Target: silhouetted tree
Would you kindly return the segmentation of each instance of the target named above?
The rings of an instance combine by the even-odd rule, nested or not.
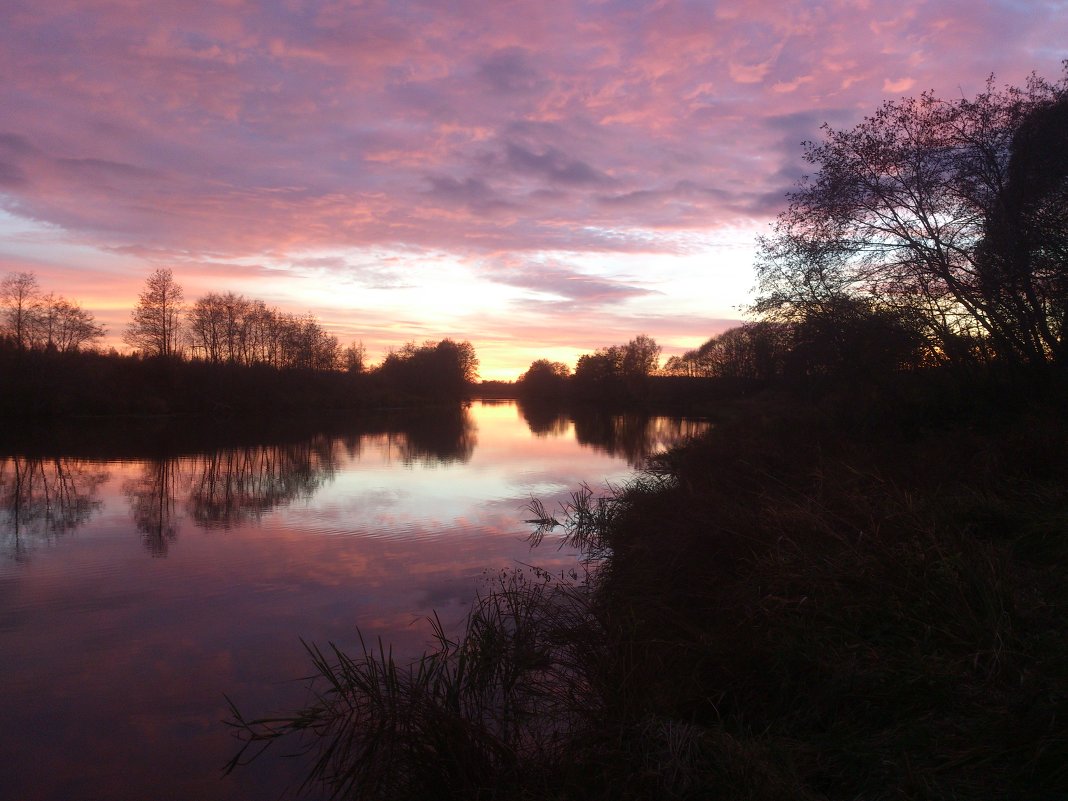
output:
[[[627,378],[644,378],[650,376],[656,372],[659,366],[659,359],[661,352],[660,346],[650,337],[644,334],[640,334],[624,346],[621,354],[619,368]]]
[[[759,380],[769,380],[781,375],[784,368],[784,364],[792,344],[793,332],[791,326],[773,321],[762,320],[757,322],[746,323],[742,327],[747,340],[749,377]]]
[[[392,391],[418,397],[455,399],[466,395],[477,378],[478,359],[470,341],[456,342],[448,338],[436,343],[429,341],[420,346],[411,341],[398,350],[389,352],[375,373]]]
[[[772,235],[760,241],[758,312],[796,323],[848,298],[864,301],[870,314],[889,315],[917,328],[929,360],[970,361],[987,353],[1032,363],[1060,360],[1063,346],[1063,284],[1048,279],[1056,251],[1029,245],[1025,250],[1041,258],[1021,258],[1019,234],[1023,209],[1044,207],[1053,213],[1035,212],[1032,219],[1058,221],[1064,184],[1056,181],[1038,193],[1048,200],[1035,206],[1013,198],[1028,181],[1013,178],[1013,172],[1032,176],[1064,150],[1065,133],[1056,109],[1068,98],[1068,76],[1053,84],[1032,75],[1024,88],[995,89],[992,78],[977,98],[945,102],[929,94],[884,104],[876,113],[848,131],[825,128],[822,143],[805,143],[805,159],[818,170],[789,196],[790,207],[779,216]]]
[[[9,273],[0,283],[0,303],[2,307],[5,332],[13,338],[17,348],[22,349],[29,347],[32,326],[39,307],[38,299],[39,287],[36,276],[29,272]]]
[[[574,396],[581,399],[602,401],[615,400],[623,400],[624,391],[621,376],[621,364],[622,348],[617,346],[598,349],[594,354],[582,354],[577,361],[571,384]]]
[[[668,376],[695,377],[693,361],[690,357],[695,351],[688,351],[683,354],[669,357],[662,368],[661,373]]]
[[[710,338],[699,347],[668,359],[662,372],[667,375],[692,377],[767,380],[782,374],[786,356],[793,344],[795,326],[769,321],[761,321],[732,328]]]
[[[229,297],[215,293],[211,293],[196,301],[187,314],[187,324],[192,356],[216,363],[226,360],[235,361],[234,349],[237,344],[235,334],[237,305],[245,301],[232,293],[227,293]]]
[[[793,340],[786,362],[786,371],[792,375],[833,375],[849,378],[875,378],[902,369],[916,368],[923,363],[923,339],[917,324],[906,316],[906,312],[880,307],[865,299],[841,296],[812,307],[793,329]]]
[[[478,379],[478,371],[479,361],[473,346],[468,340],[458,342],[449,338],[445,338],[438,343],[435,349],[437,356],[445,364],[449,366],[450,372],[457,384],[457,388],[466,391],[468,387]]]
[[[97,324],[92,314],[82,308],[76,303],[50,293],[41,299],[32,321],[30,339],[31,347],[48,350],[57,350],[63,352],[73,352],[94,341],[102,338],[105,332],[104,328]]]
[[[571,373],[570,368],[564,363],[551,361],[547,359],[540,359],[531,363],[526,372],[517,379],[517,389],[524,398],[532,399],[559,400],[565,396]]]
[[[618,377],[620,373],[621,350],[617,345],[598,349],[594,354],[582,354],[577,361],[574,375],[576,383],[587,384],[604,384]]]
[[[986,230],[977,261],[981,286],[991,308],[1004,317],[1003,326],[1019,321],[1018,329],[1029,339],[1028,346],[1033,351],[1048,351],[1053,360],[1063,362],[1068,311],[1068,97],[1062,97],[1058,102],[1033,109],[1015,131],[1007,171],[1007,180],[1000,197],[1000,203],[986,222]]]
[[[589,398],[612,399],[621,400],[627,397],[635,399],[645,394],[647,378],[657,371],[661,349],[651,337],[641,334],[623,346],[611,346],[599,349],[593,354],[584,354],[578,359],[575,370],[573,384],[578,394]]]
[[[228,293],[211,293],[195,302],[187,315],[190,346],[193,356],[209,362],[248,365],[269,365],[274,367],[331,370],[339,368],[342,356],[337,338],[328,334],[311,314],[300,317],[269,308],[261,301],[249,299],[240,294]]]
[[[345,370],[350,373],[360,373],[364,372],[366,365],[366,349],[361,341],[358,343],[354,342],[347,346],[342,352],[342,363]]]
[[[139,302],[125,333],[124,341],[145,355],[163,357],[177,355],[181,352],[179,335],[182,308],[183,290],[175,281],[171,269],[158,267],[147,280],[145,289],[139,297]]]
[[[36,276],[28,272],[8,274],[0,283],[0,333],[7,336],[17,349],[55,350],[66,352],[76,351],[104,335],[104,328],[95,322],[94,316],[77,304],[53,293],[42,296]]]

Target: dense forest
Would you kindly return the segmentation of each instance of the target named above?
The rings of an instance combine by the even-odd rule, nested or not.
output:
[[[567,542],[585,552],[587,573],[577,579],[522,569],[501,577],[476,600],[463,632],[442,631],[423,660],[400,666],[383,647],[354,654],[308,646],[320,683],[308,706],[287,716],[251,720],[235,705],[231,722],[244,744],[231,769],[255,748],[281,741],[312,752],[310,775],[343,798],[598,799],[1059,799],[1068,797],[1068,582],[1068,425],[1064,405],[1068,300],[1068,73],[1055,84],[1033,76],[1024,87],[988,88],[976,97],[945,100],[928,95],[888,103],[850,130],[831,129],[803,149],[813,173],[797,186],[760,249],[754,319],[657,368],[659,350],[647,336],[582,357],[576,367],[539,359],[517,383],[531,415],[531,401],[625,395],[638,399],[663,382],[744,389],[719,405],[708,435],[653,459],[629,486],[600,496],[582,487],[559,510],[531,502],[533,540]]]

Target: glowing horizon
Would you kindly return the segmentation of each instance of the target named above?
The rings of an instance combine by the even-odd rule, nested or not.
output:
[[[406,341],[453,337],[474,343],[484,378],[513,379],[538,357],[573,362],[579,354],[647,332],[671,356],[738,322],[750,297],[753,242],[784,205],[784,195],[804,172],[800,141],[818,138],[820,123],[848,127],[887,99],[930,89],[940,96],[974,95],[993,71],[999,84],[1021,84],[1031,71],[1055,79],[1068,52],[1068,21],[1059,2],[1013,3],[897,2],[605,2],[431,4],[374,2],[359,5],[228,0],[208,4],[88,0],[6,3],[0,50],[4,118],[0,125],[0,273],[32,270],[43,288],[78,301],[109,329],[105,344],[121,346],[121,333],[149,272],[170,266],[190,301],[210,291],[237,291],[289,312],[312,312],[343,342],[363,340],[372,361]]]

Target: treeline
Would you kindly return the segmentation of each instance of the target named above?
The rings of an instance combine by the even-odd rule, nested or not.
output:
[[[71,416],[190,414],[226,419],[249,415],[290,415],[310,411],[371,409],[453,403],[468,396],[471,376],[456,359],[457,350],[470,355],[468,369],[477,363],[470,343],[445,340],[407,347],[387,357],[381,366],[362,371],[216,363],[201,360],[153,357],[93,351],[62,353],[0,347],[0,418],[59,418]],[[405,355],[412,349],[419,357]]]
[[[517,382],[517,390],[521,397],[531,400],[553,400],[576,399],[608,401],[641,400],[648,394],[650,378],[658,371],[661,348],[651,337],[641,333],[626,344],[605,347],[579,357],[574,372],[565,363],[543,359],[535,360]]]
[[[264,301],[233,292],[211,293],[186,306],[183,289],[169,268],[158,268],[148,278],[122,337],[136,358],[156,358],[244,366],[266,366],[272,368],[360,373],[370,370],[362,341],[343,347],[312,314],[296,315],[268,306]],[[68,352],[95,351],[106,332],[91,314],[74,302],[51,293],[43,294],[36,275],[24,271],[7,275],[0,283],[0,350]],[[424,383],[405,379],[402,374],[429,375],[452,385],[457,392],[477,377],[478,359],[471,344],[447,339],[440,342],[407,343],[398,350],[388,352],[382,364],[375,368],[391,383],[415,392]]]
[[[820,377],[835,380],[875,380],[904,371],[916,371],[934,366],[926,356],[919,334],[902,325],[893,315],[872,310],[862,304],[841,300],[832,314],[812,315],[796,321],[763,320],[739,325],[709,338],[700,346],[659,363],[660,347],[648,336],[640,335],[625,345],[606,347],[580,357],[574,371],[562,362],[538,359],[517,379],[516,390],[522,399],[551,401],[576,400],[582,401],[661,402],[667,400],[703,399],[768,385],[796,385]]]
[[[564,362],[541,359],[534,361],[516,381],[515,393],[526,402],[556,405],[567,402],[587,403],[612,407],[644,406],[662,408],[677,408],[712,403],[750,390],[787,374],[794,358],[788,325],[763,322],[743,325],[711,338],[698,348],[660,364],[661,347],[649,336],[641,334],[625,344],[604,347],[578,358],[574,371]]]
[[[293,315],[268,306],[262,301],[234,293],[210,293],[189,307],[183,306],[183,291],[169,269],[157,269],[149,278],[122,338],[141,357],[158,356],[220,363],[324,370],[364,368],[364,349],[356,343],[343,350],[335,336],[329,335],[312,315]],[[15,272],[0,280],[0,344],[7,349],[69,353],[96,349],[107,331],[75,301],[42,291],[36,275],[28,272]]]
[[[1053,83],[1033,76],[1024,87],[995,88],[991,80],[978,98],[947,101],[929,95],[888,103],[850,131],[825,128],[823,142],[805,144],[804,159],[816,169],[788,197],[788,205],[758,248],[758,296],[749,311],[755,320],[724,332],[657,368],[655,342],[643,347],[645,337],[580,358],[573,374],[565,364],[540,359],[518,380],[520,392],[529,397],[642,399],[702,390],[700,381],[680,390],[679,379],[713,380],[737,388],[768,384],[877,383],[902,373],[930,373],[935,369],[971,379],[992,371],[1040,378],[1063,377],[1068,354],[1068,76]]]
[[[663,375],[756,382],[795,382],[818,376],[854,379],[872,379],[902,371],[914,371],[934,366],[925,352],[920,336],[894,315],[848,299],[839,299],[837,303],[824,309],[824,313],[804,316],[796,321],[763,320],[737,326],[710,338],[697,348],[668,359],[661,371]]]
[[[337,338],[327,332],[311,314],[295,315],[270,307],[263,301],[232,292],[207,294],[188,307],[183,304],[184,292],[169,269],[161,268],[150,274],[123,338],[126,343],[143,355],[184,358],[217,364],[322,370],[350,369],[359,372],[365,367],[363,344],[354,344],[343,350]]]
[[[237,293],[210,293],[187,308],[183,303],[183,291],[170,270],[158,269],[149,277],[123,337],[134,353],[103,352],[95,345],[105,331],[76,304],[41,293],[34,275],[16,272],[3,280],[0,298],[0,375],[6,390],[0,397],[0,416],[49,417],[73,415],[188,413],[227,417],[247,413],[287,413],[311,409],[358,409],[455,401],[466,396],[477,375],[478,359],[471,342],[450,340],[409,343],[387,355],[381,364],[369,368],[362,342],[343,347],[312,315],[294,316]]]

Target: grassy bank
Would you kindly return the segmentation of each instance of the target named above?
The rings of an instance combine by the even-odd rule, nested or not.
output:
[[[974,408],[964,417],[930,426],[920,409],[878,409],[881,422],[850,420],[832,403],[821,409],[753,416],[719,429],[711,439],[663,461],[669,488],[632,489],[601,538],[612,552],[598,590],[600,602],[629,616],[635,642],[650,644],[625,694],[641,699],[647,710],[728,738],[741,755],[721,765],[733,775],[725,797],[781,798],[785,783],[790,796],[841,798],[1053,798],[1067,789],[1068,636],[1063,622],[1067,508],[1065,420],[1056,406],[1037,405],[991,416],[991,409]]]
[[[355,656],[311,650],[323,679],[310,706],[291,716],[248,722],[235,710],[234,725],[253,746],[296,735],[320,757],[315,776],[352,798],[486,798],[961,799],[1068,798],[1068,589],[1063,578],[1068,548],[1068,424],[1057,392],[1026,403],[997,385],[952,394],[907,386],[877,397],[825,392],[817,399],[773,398],[750,401],[703,440],[664,456],[630,486],[608,499],[580,491],[566,510],[533,509],[546,530],[558,523],[595,558],[585,581],[527,571],[504,577],[480,599],[460,637],[441,633],[436,647],[416,665],[397,665],[379,645]]]

